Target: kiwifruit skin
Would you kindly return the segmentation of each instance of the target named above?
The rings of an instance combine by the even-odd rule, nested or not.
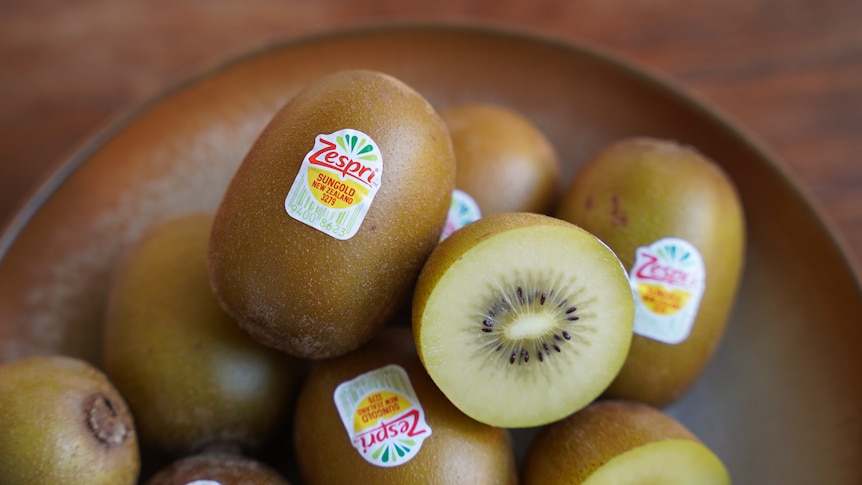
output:
[[[77,358],[54,355],[28,357],[0,365],[0,484],[104,485],[136,484],[140,471],[140,457],[133,419],[122,397],[103,373],[91,364]],[[104,395],[127,432],[117,434],[117,443],[111,444],[97,438],[87,422],[86,402],[94,394]]]
[[[275,470],[266,464],[253,458],[237,454],[220,452],[206,452],[182,457],[165,467],[146,481],[144,485],[187,485],[197,480],[211,480],[223,485],[289,485],[288,481]]]
[[[559,195],[560,162],[555,147],[533,122],[511,108],[487,103],[465,103],[448,106],[440,111],[440,115],[447,124],[454,148],[457,168],[455,186],[473,196],[483,215],[507,212],[525,212],[548,213],[552,211]]]
[[[468,417],[455,408],[433,383],[417,358],[409,327],[386,327],[371,341],[359,349],[341,357],[317,362],[312,369],[298,397],[294,419],[294,446],[302,480],[306,485],[344,483],[404,484],[409,483],[441,484],[458,483],[517,484],[517,473],[513,444],[507,430],[482,424]],[[351,445],[334,403],[333,396],[337,385],[358,375],[389,364],[397,364],[405,369],[425,414],[426,421],[433,433],[424,441],[417,455],[404,464],[390,468],[377,467],[365,461]]]
[[[136,418],[139,438],[144,451],[176,458],[221,443],[254,453],[269,441],[290,418],[290,407],[304,370],[304,362],[255,342],[220,306],[209,287],[206,259],[212,213],[192,213],[175,217],[152,227],[123,257],[109,292],[103,340],[104,369],[125,397]]]
[[[316,80],[286,104],[263,131],[231,181],[216,215],[209,252],[211,282],[221,303],[259,342],[303,358],[326,358],[343,354],[369,341],[407,299],[423,263],[439,239],[454,191],[455,159],[447,129],[434,108],[418,92],[397,79],[376,71],[353,70],[339,72]],[[345,128],[361,130],[379,145],[384,163],[381,185],[357,234],[343,242],[292,218],[284,209],[284,200],[304,158],[317,136]]]
[[[621,139],[607,147],[581,167],[563,194],[555,216],[572,222],[595,234],[615,252],[629,272],[632,266],[636,249],[665,237],[677,237],[688,241],[700,251],[706,272],[705,289],[691,333],[683,343],[671,345],[638,335],[634,337],[628,358],[621,372],[605,393],[605,397],[639,400],[662,408],[678,400],[700,376],[721,341],[743,272],[745,245],[745,223],[742,205],[733,183],[720,167],[694,148],[670,140],[647,137]]]
[[[637,447],[660,440],[675,439],[691,440],[700,443],[699,439],[681,423],[660,410],[643,402],[620,400],[598,400],[569,417],[539,429],[528,445],[521,469],[521,481],[524,485],[537,484],[545,485],[582,483],[596,470],[613,458]]]

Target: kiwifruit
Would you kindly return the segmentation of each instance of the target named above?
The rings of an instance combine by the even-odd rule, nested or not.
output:
[[[534,122],[512,108],[496,104],[477,102],[448,105],[439,111],[449,130],[456,157],[456,187],[470,195],[477,204],[483,216],[504,212],[528,212],[547,213],[553,210],[557,199],[561,166],[555,147]]]
[[[579,225],[599,237],[614,250],[629,272],[636,303],[634,337],[627,362],[606,393],[607,397],[638,400],[663,408],[681,397],[701,374],[721,340],[734,301],[744,265],[745,233],[743,207],[732,181],[717,164],[695,148],[667,139],[637,137],[623,139],[609,145],[580,168],[562,197],[556,216]]]
[[[426,257],[439,240],[454,189],[455,163],[451,142],[444,123],[429,102],[410,86],[382,72],[348,69],[316,79],[281,108],[256,141],[233,178],[217,211],[209,249],[209,262],[212,284],[221,303],[254,338],[269,346],[303,358],[326,358],[343,354],[368,341],[406,301]]]
[[[512,440],[507,430],[482,424],[461,413],[435,386],[418,360],[409,327],[386,327],[371,341],[359,349],[340,357],[316,362],[302,388],[297,402],[294,422],[296,458],[303,482],[309,485],[345,483],[403,484],[408,483],[439,484],[463,483],[478,484],[515,484],[518,478]]]
[[[290,410],[304,367],[302,361],[262,345],[254,340],[220,307],[209,286],[206,258],[212,215],[207,213],[192,213],[178,216],[155,225],[125,254],[111,284],[104,328],[104,369],[125,397],[135,417],[140,441],[145,451],[176,457],[214,446],[236,448],[250,452],[258,450],[289,421]]]
[[[529,444],[523,461],[521,482],[525,485],[553,485],[557,484],[614,485],[726,485],[730,483],[729,472],[718,456],[681,423],[658,409],[642,402],[615,400],[598,400],[566,419],[552,423],[538,430]]]
[[[55,355],[25,357],[0,365],[0,484],[104,485],[136,484],[140,471],[140,455],[134,421],[123,398],[104,374],[91,364],[77,358]]]
[[[146,481],[145,485],[289,485],[288,480],[270,466],[256,459],[234,453],[218,452],[204,452],[183,457],[171,463]]]
[[[613,252],[593,235],[575,225],[544,215],[525,213],[504,213],[487,216],[461,229],[439,244],[426,262],[415,289],[412,320],[417,349],[427,371],[442,391],[459,409],[480,422],[510,428],[534,427],[558,420],[580,409],[602,393],[621,368],[632,338],[633,300],[623,267]]]

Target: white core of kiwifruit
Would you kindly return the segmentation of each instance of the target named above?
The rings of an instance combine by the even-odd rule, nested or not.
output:
[[[702,443],[685,439],[671,439],[648,443],[632,449],[613,458],[597,469],[584,481],[582,485],[729,485],[731,482],[728,470],[718,457]]]
[[[553,329],[555,324],[553,318],[543,314],[530,313],[524,315],[516,322],[511,325],[507,326],[504,330],[506,337],[513,339],[521,339],[537,337]]]
[[[490,237],[469,249],[445,271],[429,295],[422,316],[421,330],[417,340],[427,372],[457,408],[478,421],[495,426],[511,428],[539,426],[568,416],[598,397],[616,376],[625,360],[632,339],[633,299],[624,268],[610,249],[592,235],[576,227],[543,225],[517,228]],[[550,340],[545,352],[534,347],[524,356],[517,347],[499,349],[491,331],[483,328],[483,323],[496,300],[519,310],[498,312],[494,330],[506,338],[534,338],[560,325],[554,318],[562,318],[566,337]],[[516,287],[525,296],[518,305]],[[556,317],[544,315],[551,310]]]

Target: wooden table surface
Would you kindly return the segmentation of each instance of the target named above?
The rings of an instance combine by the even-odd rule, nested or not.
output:
[[[862,0],[590,0],[570,1],[538,0],[412,0],[251,0],[243,2],[220,0],[0,0],[0,225],[40,178],[93,132],[124,109],[197,72],[201,68],[269,43],[350,26],[393,20],[451,20],[513,27],[569,40],[599,44],[674,81],[736,119],[778,155],[847,244],[852,258],[862,261],[862,103]]]

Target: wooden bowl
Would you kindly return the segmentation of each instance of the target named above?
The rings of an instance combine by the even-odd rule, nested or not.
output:
[[[649,135],[675,139],[695,146],[721,164],[737,183],[746,212],[748,236],[746,267],[738,301],[716,357],[693,389],[668,410],[691,428],[727,463],[737,483],[862,483],[862,388],[854,375],[862,366],[862,297],[860,281],[839,241],[803,192],[767,150],[725,116],[657,76],[596,49],[498,28],[434,24],[365,27],[272,46],[205,72],[119,118],[78,150],[37,191],[0,238],[0,361],[36,353],[62,352],[98,362],[101,319],[108,281],[118,255],[155,222],[183,212],[214,209],[248,148],[277,108],[311,80],[338,69],[363,67],[387,72],[415,87],[437,107],[464,101],[490,101],[510,106],[533,120],[557,146],[565,165],[564,184],[586,158],[611,141],[629,135]]]

